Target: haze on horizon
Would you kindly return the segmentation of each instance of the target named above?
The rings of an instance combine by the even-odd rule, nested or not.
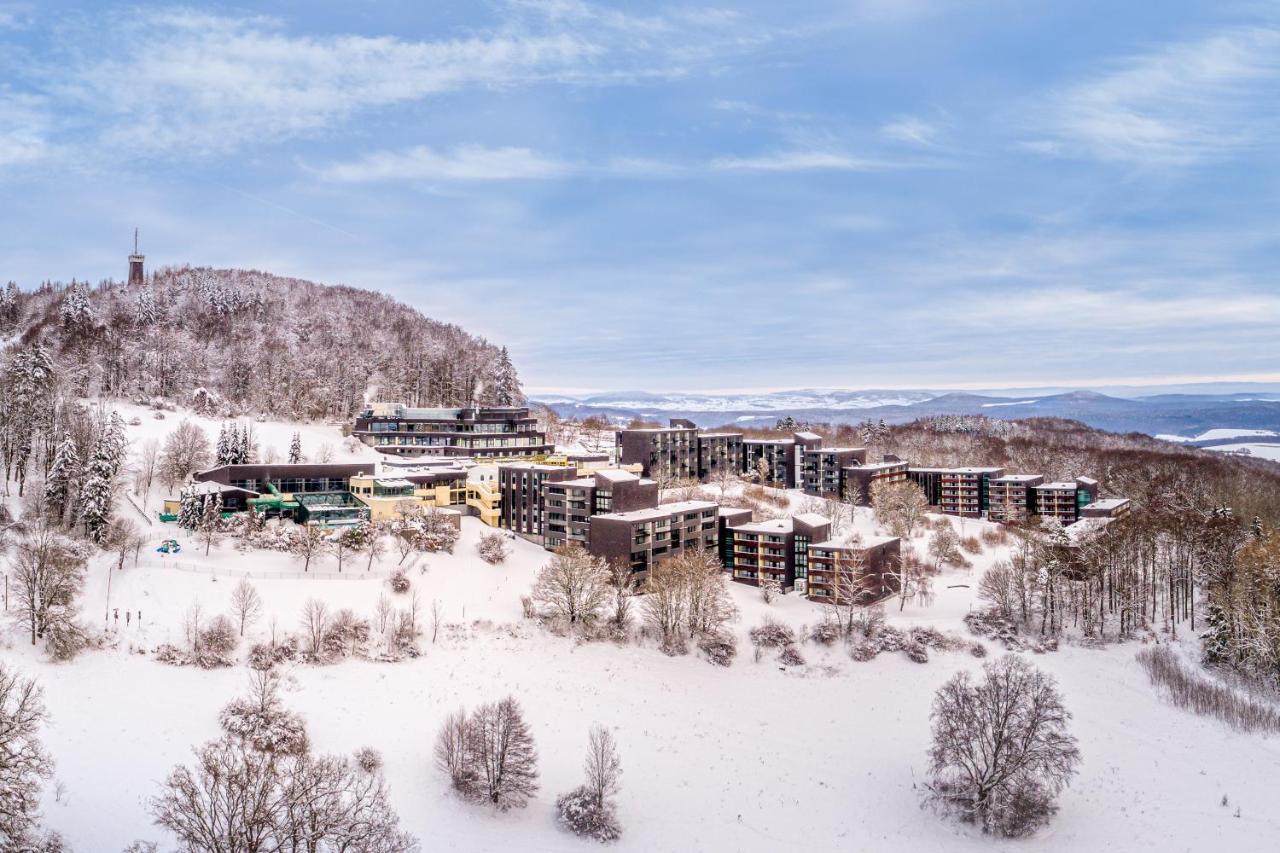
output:
[[[502,0],[429,9],[411,2],[207,4],[0,3],[0,220],[7,262],[0,276],[30,288],[47,279],[122,277],[135,224],[151,267],[174,262],[242,267],[381,290],[509,347],[530,389],[979,388],[1280,380],[1278,241],[1280,14],[1271,3],[1191,3],[835,2],[640,5],[554,0]]]

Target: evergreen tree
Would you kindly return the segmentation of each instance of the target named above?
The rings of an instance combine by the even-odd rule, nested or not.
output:
[[[490,379],[492,389],[491,398],[494,405],[506,407],[519,405],[523,400],[522,390],[517,374],[506,347],[502,347],[499,352]]]
[[[113,464],[106,441],[100,440],[87,466],[87,475],[79,497],[79,517],[87,536],[96,543],[101,543],[111,517],[115,490],[115,480]]]
[[[195,493],[195,485],[186,485],[180,493],[180,505],[177,522],[178,526],[184,529],[195,530],[199,525],[203,512],[203,497]]]
[[[82,334],[92,328],[95,318],[93,310],[85,287],[78,284],[73,280],[65,294],[59,309],[60,318],[63,328],[71,334]]]
[[[235,451],[235,464],[248,464],[250,460],[251,439],[249,426],[246,422],[239,430]]]
[[[233,446],[235,439],[232,429],[227,423],[221,425],[216,447],[216,462],[218,466],[228,465],[235,463],[233,458],[234,452]]]
[[[302,450],[301,446],[300,433],[295,432],[292,438],[288,455],[288,460],[289,464],[297,464],[301,462],[302,458]]]
[[[45,492],[46,510],[50,519],[57,523],[61,523],[66,513],[73,479],[78,475],[81,463],[74,441],[70,433],[65,433],[56,451],[54,459],[45,483]]]

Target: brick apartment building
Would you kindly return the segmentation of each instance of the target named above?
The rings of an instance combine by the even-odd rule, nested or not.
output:
[[[731,579],[757,587],[768,578],[777,581],[784,591],[795,589],[803,594],[807,580],[809,545],[816,541],[824,541],[830,537],[830,520],[815,514],[802,514],[789,518],[755,522],[728,527],[727,535],[731,536],[732,560]]]
[[[721,506],[718,512],[718,531],[719,553],[720,560],[726,571],[732,573],[734,563],[733,552],[733,537],[729,528],[742,525],[749,524],[754,521],[754,511],[748,508],[729,507]]]
[[[678,479],[698,479],[700,468],[697,427],[691,422],[680,419],[671,419],[667,428],[651,428],[629,429],[618,431],[615,436],[619,464],[641,464],[644,477],[667,480]]]
[[[625,562],[634,573],[645,573],[658,561],[690,549],[700,549],[716,554],[718,544],[718,504],[708,501],[682,501],[649,508],[595,515],[590,518],[588,551],[613,563]]]
[[[873,537],[854,544],[833,541],[817,542],[809,546],[807,595],[812,600],[822,603],[829,603],[866,605],[882,599],[897,592],[900,587],[896,572],[901,553],[901,540],[895,537]],[[841,571],[849,575],[842,583],[837,576]],[[856,592],[853,602],[847,600],[848,592]]]
[[[801,486],[806,494],[838,499],[843,499],[846,490],[845,475],[846,468],[866,463],[867,453],[866,448],[838,448],[808,447],[801,451]]]
[[[1020,523],[1032,516],[1036,510],[1035,489],[1045,481],[1043,475],[1025,474],[1007,474],[991,480],[988,507],[988,520],[1006,523]]]
[[[1073,523],[1080,518],[1083,507],[1095,501],[1098,496],[1098,481],[1087,477],[1078,477],[1073,481],[1043,483],[1035,487],[1035,498],[1036,514],[1043,518],[1057,518],[1064,526]]]
[[[696,436],[697,454],[697,479],[704,481],[711,481],[719,474],[726,472],[735,476],[742,473],[744,437],[742,433],[724,432],[700,433]]]
[[[944,470],[941,479],[940,509],[943,513],[966,518],[979,518],[989,509],[990,481],[1004,475],[1003,469],[995,467],[964,467]]]
[[[617,470],[596,471],[592,476],[543,483],[541,501],[542,529],[545,547],[551,549],[573,543],[587,547],[592,539],[591,521],[603,514],[623,514],[656,507],[658,503],[658,485],[655,481]]]
[[[539,538],[543,535],[542,518],[542,496],[544,483],[577,479],[577,467],[528,463],[505,463],[498,466],[498,486],[500,501],[499,527],[526,537]]]
[[[352,434],[364,443],[386,454],[402,456],[467,456],[479,458],[510,458],[544,456],[553,452],[554,448],[537,428],[537,420],[523,407],[483,408],[412,408],[399,403],[374,403],[355,419]]]
[[[743,473],[753,477],[759,469],[760,461],[764,460],[767,466],[766,481],[788,489],[801,486],[802,463],[800,458],[805,450],[820,448],[824,442],[821,436],[808,432],[795,432],[791,438],[761,439],[744,439]]]

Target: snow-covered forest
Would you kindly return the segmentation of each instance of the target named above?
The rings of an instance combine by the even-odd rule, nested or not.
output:
[[[56,361],[68,394],[204,403],[228,414],[263,413],[310,419],[350,417],[372,386],[381,397],[421,406],[499,404],[519,394],[519,383],[506,351],[453,325],[437,322],[384,295],[352,287],[326,285],[254,271],[182,267],[161,269],[147,276],[147,284],[130,288],[116,281],[47,283],[28,293],[11,284],[0,291],[0,338],[11,338],[27,348],[40,344]]]

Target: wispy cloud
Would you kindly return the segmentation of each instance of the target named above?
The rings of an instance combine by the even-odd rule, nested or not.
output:
[[[489,148],[477,145],[463,145],[446,152],[419,145],[402,151],[383,151],[370,154],[354,162],[335,164],[320,170],[321,176],[329,180],[354,183],[393,180],[416,181],[482,181],[542,179],[560,177],[573,171],[570,164],[544,157],[527,148],[517,147]]]
[[[887,138],[897,141],[922,146],[928,146],[933,144],[939,132],[937,125],[915,116],[900,116],[881,126],[880,133]]]
[[[1225,30],[1201,40],[1175,44],[1121,61],[1114,70],[1051,95],[1048,104],[1031,104],[1028,109],[1047,109],[1048,122],[1042,127],[1044,138],[1029,140],[1042,151],[1145,164],[1184,165],[1254,147],[1275,144],[1280,118],[1276,108],[1276,93],[1280,83],[1280,30],[1263,27],[1244,27]]]
[[[817,150],[793,150],[748,157],[722,157],[712,161],[712,169],[728,171],[785,172],[824,171],[875,171],[896,168],[901,165],[889,161],[866,158],[831,151]]]
[[[43,159],[49,152],[51,147],[46,138],[50,123],[43,100],[33,95],[14,93],[0,88],[0,168],[33,163]]]

